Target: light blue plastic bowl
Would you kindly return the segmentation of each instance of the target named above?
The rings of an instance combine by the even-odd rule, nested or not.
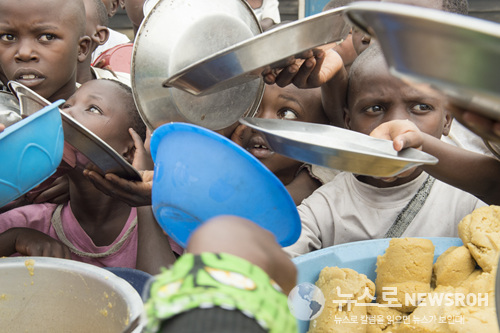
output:
[[[271,231],[282,246],[292,245],[299,237],[301,228],[300,219],[293,200],[280,180],[252,155],[230,140],[214,132],[198,126],[184,123],[168,123],[156,129],[151,137],[151,152],[155,165],[152,194],[153,212],[159,224],[177,243],[185,248],[190,234],[203,222],[218,215],[234,215],[246,218]]]
[[[62,159],[64,144],[64,137],[59,107],[65,100],[60,100],[47,106],[24,119],[6,128],[0,135],[0,154],[2,161],[0,165],[0,207],[19,197],[35,187],[52,175],[56,170]]]
[[[377,257],[384,254],[389,244],[390,239],[377,239],[347,243],[322,249],[297,257],[292,260],[296,265],[298,272],[297,284],[308,282],[314,284],[317,280],[321,271],[324,267],[330,267],[349,268],[367,276],[371,280],[375,283],[376,275],[376,265]],[[458,238],[438,237],[419,237],[432,240],[435,247],[434,256],[434,261],[445,251],[452,246],[459,246],[463,245],[462,241]],[[304,333],[308,331],[309,325],[308,321],[297,320],[299,329],[299,333]]]

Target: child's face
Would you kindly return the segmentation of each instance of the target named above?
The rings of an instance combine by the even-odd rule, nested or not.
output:
[[[351,129],[368,135],[379,125],[388,121],[398,119],[409,120],[416,124],[421,131],[437,138],[448,134],[451,123],[451,117],[446,108],[446,100],[442,95],[431,89],[426,85],[409,85],[389,73],[381,55],[377,59],[366,63],[363,69],[359,71],[359,75],[352,78],[348,93],[348,109],[346,113],[346,126]]]
[[[84,60],[86,52],[85,47],[88,43],[88,38],[84,37],[85,11],[81,12],[78,2],[65,0],[1,0],[0,5],[0,70],[4,75],[6,80],[15,80],[34,90],[42,96],[52,101],[62,98],[67,98],[75,91],[76,73],[76,67],[79,59]]]
[[[130,124],[130,118],[126,113],[127,108],[126,101],[130,100],[124,97],[125,92],[115,83],[105,80],[90,80],[84,84],[62,105],[61,109],[92,132],[99,137],[122,155],[126,153],[132,141],[128,131]]]
[[[328,123],[328,121],[322,107],[321,100],[321,93],[320,89],[300,89],[292,85],[281,88],[276,85],[266,85],[265,91],[258,112],[256,116],[260,118],[292,120],[316,123]],[[247,127],[240,137],[242,145],[245,148],[256,157],[274,173],[278,175],[279,171],[285,171],[292,167],[296,167],[302,163],[275,153],[268,147],[266,142],[262,135],[254,130]]]

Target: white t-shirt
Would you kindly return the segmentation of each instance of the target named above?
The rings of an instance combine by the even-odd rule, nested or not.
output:
[[[372,239],[383,238],[396,219],[398,215],[412,198],[429,175],[423,172],[418,178],[404,185],[386,188],[379,188],[358,181],[352,173],[342,172],[331,181],[318,189],[298,206],[302,224],[302,230],[299,240],[294,244],[283,249],[293,257],[323,248],[344,243]],[[403,234],[402,237],[458,237],[457,226],[461,219],[477,208],[486,204],[470,194],[451,186],[436,179],[427,199],[419,212]]]

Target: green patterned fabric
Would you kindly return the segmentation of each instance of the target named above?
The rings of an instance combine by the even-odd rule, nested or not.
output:
[[[145,312],[148,320],[146,332],[157,332],[161,326],[161,322],[178,314],[197,308],[207,308],[218,307],[228,310],[239,310],[247,316],[256,320],[262,328],[271,332],[297,332],[296,321],[290,312],[287,305],[287,298],[276,283],[260,268],[247,261],[235,256],[223,253],[219,254],[206,253],[199,255],[185,254],[178,259],[171,269],[165,270],[157,276],[150,289],[150,297],[145,305]]]

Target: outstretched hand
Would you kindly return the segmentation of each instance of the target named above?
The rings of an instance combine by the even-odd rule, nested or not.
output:
[[[152,171],[154,165],[150,155],[140,137],[132,128],[129,131],[134,141],[135,147],[134,159],[132,165],[138,170],[142,177],[142,181],[132,181],[124,179],[112,173],[108,173],[104,177],[97,172],[90,169],[84,169],[83,174],[93,182],[94,186],[104,193],[112,197],[119,199],[133,207],[137,207],[151,205],[151,199],[152,183],[154,171]]]
[[[333,44],[329,44],[305,52],[300,58],[290,60],[283,69],[271,68],[266,70],[262,73],[264,80],[267,84],[276,84],[281,87],[293,84],[299,88],[312,88],[319,87],[333,78],[344,66],[342,59],[339,54],[332,49]]]
[[[405,148],[413,148],[421,150],[423,144],[424,138],[423,134],[414,123],[408,120],[395,120],[383,123],[375,128],[370,134],[370,136],[393,141],[393,147],[396,151],[400,151]],[[393,177],[382,177],[381,179],[387,182],[391,182],[399,178],[403,178],[409,176],[415,171],[416,167],[405,171]]]

